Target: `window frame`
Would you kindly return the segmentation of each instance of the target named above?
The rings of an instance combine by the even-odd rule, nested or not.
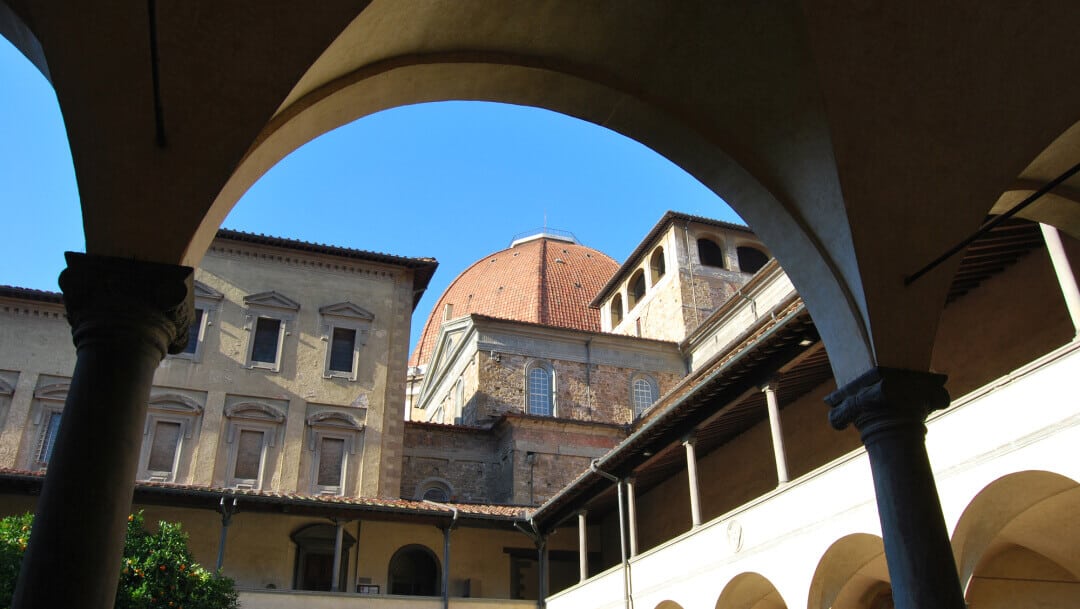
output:
[[[264,403],[248,401],[226,406],[224,413],[228,420],[226,426],[225,441],[228,446],[225,476],[225,487],[241,489],[261,490],[266,480],[266,469],[271,450],[277,445],[279,432],[286,417],[275,408]],[[242,431],[255,431],[264,433],[260,454],[257,477],[253,479],[249,478],[240,478],[235,475],[239,452],[238,439]]]
[[[655,248],[649,258],[649,277],[653,286],[656,286],[662,278],[666,276],[666,255],[664,247],[662,245]]]
[[[324,359],[323,378],[343,378],[349,381],[356,381],[358,377],[360,358],[360,354],[367,341],[374,318],[372,313],[349,301],[324,306],[319,308],[320,318],[320,332],[321,338],[326,344]],[[351,368],[346,371],[330,369],[334,333],[336,329],[351,330],[355,331],[353,343]]]
[[[180,353],[170,355],[169,359],[189,360],[197,364],[202,360],[208,328],[215,323],[217,314],[220,308],[220,304],[223,299],[222,293],[198,281],[194,281],[194,311],[202,311],[202,315],[195,329],[196,333],[196,346],[193,352],[184,351]]]
[[[365,427],[354,417],[345,413],[334,411],[319,411],[307,417],[308,444],[307,448],[311,455],[310,482],[309,486],[312,493],[318,495],[343,496],[348,485],[351,463],[354,457],[359,451],[359,447],[362,443],[362,433]],[[340,439],[344,441],[339,481],[338,485],[321,485],[317,479],[322,455],[322,439]]]
[[[300,304],[275,291],[269,291],[244,297],[245,308],[245,321],[243,329],[248,333],[245,367],[249,369],[262,369],[274,372],[280,372],[284,353],[285,338],[290,335],[300,308]],[[278,334],[274,362],[262,362],[253,360],[257,323],[260,318],[279,320]]]
[[[659,385],[655,378],[648,374],[644,373],[637,373],[631,377],[629,386],[631,409],[634,421],[638,419],[659,400]],[[639,404],[637,399],[636,384],[639,382],[644,382],[648,384],[652,395],[652,401],[647,405],[639,409]]]
[[[148,405],[137,473],[137,480],[164,482],[175,482],[183,452],[189,444],[194,445],[193,441],[203,410],[202,405],[186,395],[169,393],[152,396]],[[149,465],[157,422],[179,423],[181,432],[176,445],[171,471],[150,470]]]
[[[34,394],[34,414],[31,420],[31,426],[39,428],[30,436],[23,436],[33,438],[33,449],[27,456],[27,469],[31,471],[46,471],[49,461],[39,459],[49,427],[48,423],[54,414],[60,417],[55,434],[51,438],[53,448],[59,432],[62,421],[64,407],[70,385],[62,382],[46,385],[38,388]]]
[[[557,383],[555,370],[550,362],[539,360],[533,360],[528,363],[525,368],[525,376],[524,380],[525,384],[525,413],[532,416],[553,417],[557,417],[557,404],[556,395]],[[547,375],[547,413],[534,413],[532,410],[531,393],[530,389],[532,372],[537,369],[544,370]]]

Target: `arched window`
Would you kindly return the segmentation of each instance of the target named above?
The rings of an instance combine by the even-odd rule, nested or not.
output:
[[[647,375],[642,374],[634,377],[631,384],[631,395],[635,419],[640,417],[644,411],[654,404],[658,397],[658,389],[656,381]]]
[[[721,268],[725,268],[723,251],[719,244],[708,238],[699,238],[697,242],[699,260],[702,265]]]
[[[388,578],[388,593],[394,595],[437,596],[440,588],[441,574],[438,559],[430,549],[422,545],[416,544],[410,544],[398,549],[390,560]]]
[[[663,277],[666,271],[666,267],[663,247],[658,247],[653,253],[650,259],[651,282],[654,286]]]
[[[447,481],[441,478],[426,478],[417,485],[415,496],[418,500],[425,500],[443,503],[450,501],[454,496],[453,488]]]
[[[301,527],[290,536],[296,546],[294,573],[294,590],[330,591],[332,585],[336,527],[329,524],[314,524]],[[340,565],[338,576],[338,590],[346,590],[349,550],[356,539],[345,530],[342,541]]]
[[[741,246],[737,248],[737,253],[740,270],[745,273],[755,273],[767,263],[769,258],[766,254],[756,248],[747,246]]]
[[[554,373],[549,364],[541,362],[535,362],[528,367],[526,374],[526,386],[527,414],[543,416],[552,416],[554,412]]]
[[[616,327],[622,322],[624,313],[623,310],[623,304],[621,294],[616,294],[612,299],[610,307],[611,319],[611,324],[612,328]]]
[[[645,295],[646,291],[645,279],[643,270],[640,269],[631,276],[628,289],[628,306],[632,310]]]

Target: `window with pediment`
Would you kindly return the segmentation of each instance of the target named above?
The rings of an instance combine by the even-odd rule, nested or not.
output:
[[[320,308],[321,336],[327,345],[324,361],[324,378],[337,377],[357,380],[360,352],[367,340],[374,317],[372,313],[353,303],[347,301]]]
[[[33,411],[26,437],[32,442],[28,465],[29,470],[41,470],[46,468],[51,457],[61,423],[64,404],[69,390],[69,383],[51,383],[40,387],[35,391],[34,398]]]
[[[312,454],[311,491],[316,494],[343,495],[351,468],[360,449],[363,426],[356,418],[348,414],[336,411],[319,411],[307,417],[308,437],[308,449]]]
[[[254,401],[247,401],[226,405],[225,412],[228,421],[226,428],[226,443],[228,447],[226,485],[235,488],[260,490],[267,481],[266,474],[270,451],[279,443],[279,436],[282,424],[285,420],[285,413],[266,403]]]
[[[196,362],[201,361],[208,328],[213,325],[223,297],[222,293],[198,281],[194,281],[194,312],[193,319],[189,327],[188,342],[184,349],[181,353],[169,356],[172,358],[189,359]]]
[[[151,397],[148,406],[138,472],[138,479],[154,481],[175,482],[178,469],[182,456],[186,450],[190,451],[203,409],[202,405],[190,397],[182,394],[163,393]]]
[[[299,303],[275,291],[269,291],[244,297],[246,309],[244,327],[248,334],[247,359],[246,364],[247,368],[259,368],[268,369],[276,372],[280,370],[285,338],[290,332],[295,321],[300,307]]]

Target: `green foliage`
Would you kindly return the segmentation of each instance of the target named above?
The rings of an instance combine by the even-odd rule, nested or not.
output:
[[[237,609],[239,604],[232,580],[206,570],[195,562],[187,546],[187,537],[178,523],[160,522],[157,532],[147,532],[141,512],[129,517],[128,527],[115,605],[116,609]],[[0,598],[5,609],[9,605],[33,521],[32,513],[0,519]]]

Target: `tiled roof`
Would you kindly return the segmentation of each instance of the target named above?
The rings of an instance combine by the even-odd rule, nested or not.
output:
[[[587,307],[590,301],[618,267],[617,262],[599,251],[560,239],[539,238],[518,243],[512,247],[487,256],[473,264],[454,280],[436,303],[428,319],[409,364],[413,366],[425,365],[430,361],[442,322],[474,314],[479,314],[502,319],[596,332],[600,330],[599,311]],[[447,305],[453,305],[449,320],[444,318]]]
[[[11,298],[59,304],[63,304],[63,296],[61,293],[14,286],[0,285],[0,297],[4,297]]]
[[[135,490],[137,502],[141,494],[166,493],[178,496],[210,496],[216,500],[223,496],[262,502],[330,508],[348,507],[386,512],[396,512],[401,514],[450,516],[455,508],[461,516],[484,519],[517,520],[525,517],[529,509],[523,506],[458,503],[437,504],[430,502],[402,499],[317,495],[238,489],[200,485],[188,485],[160,482],[138,481]],[[43,472],[8,468],[0,468],[0,480],[21,481],[39,484],[45,477]]]

